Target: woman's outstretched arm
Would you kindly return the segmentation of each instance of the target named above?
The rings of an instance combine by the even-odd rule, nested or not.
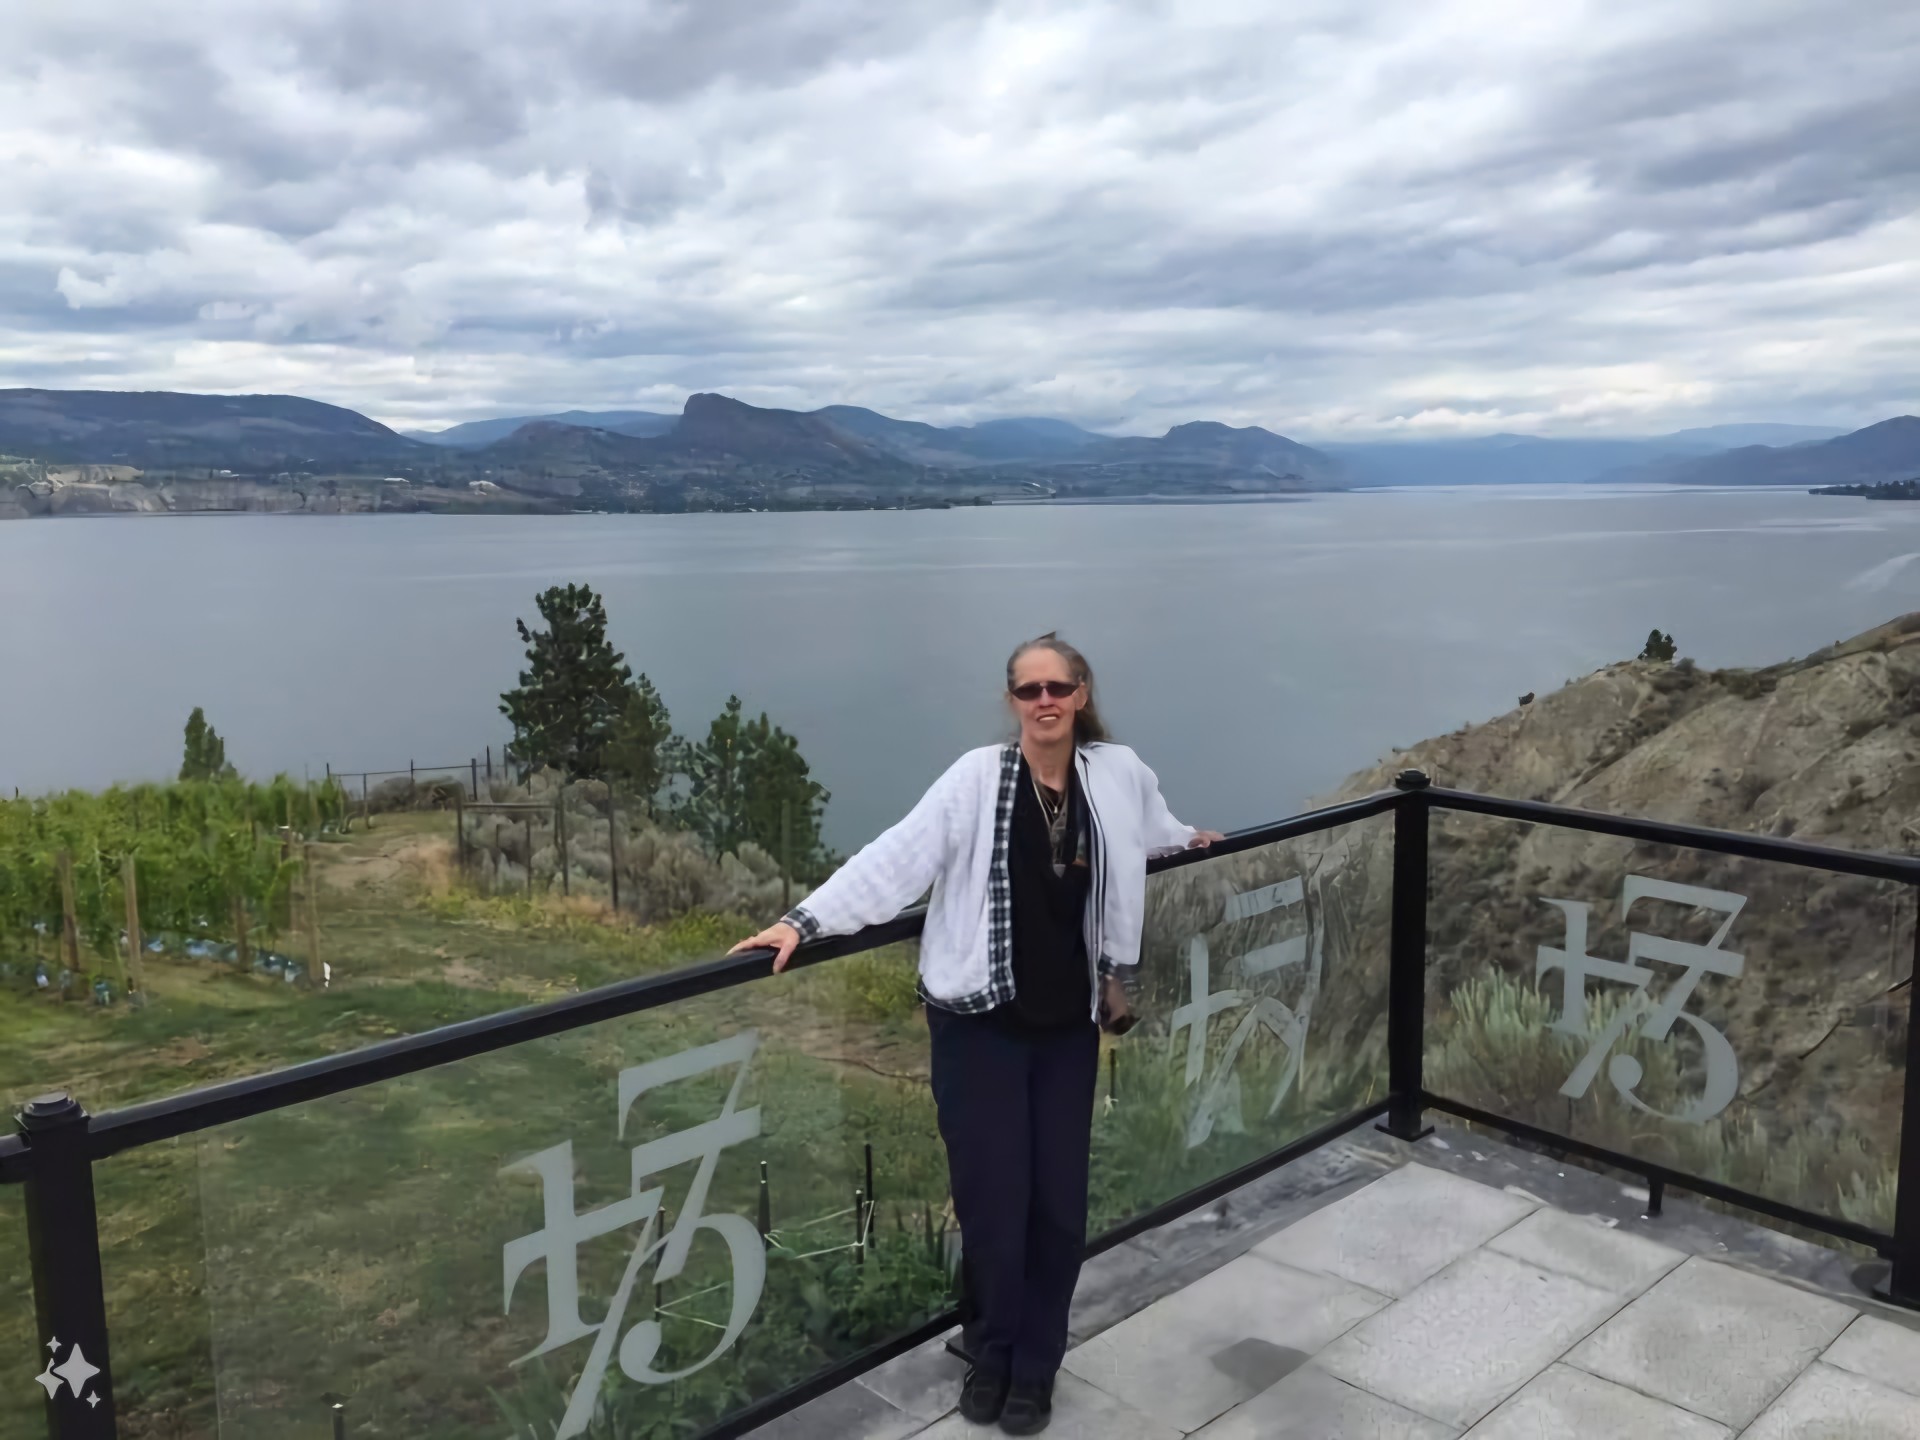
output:
[[[949,769],[902,820],[869,843],[776,924],[736,945],[731,953],[762,947],[776,949],[775,972],[784,969],[797,945],[820,935],[843,935],[892,919],[926,892],[947,862],[953,806],[968,794],[964,760]]]

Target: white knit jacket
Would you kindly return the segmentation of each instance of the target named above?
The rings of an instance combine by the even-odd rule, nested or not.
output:
[[[931,890],[920,952],[921,987],[928,1000],[946,1010],[975,1014],[1014,998],[1008,841],[1020,763],[1019,747],[1005,744],[969,751],[949,768],[906,817],[862,849],[786,917],[804,939],[847,934],[892,918]],[[1096,877],[1085,920],[1087,952],[1100,975],[1138,965],[1148,856],[1185,848],[1196,832],[1173,817],[1160,793],[1157,777],[1130,748],[1108,742],[1080,746],[1076,762],[1093,829]]]

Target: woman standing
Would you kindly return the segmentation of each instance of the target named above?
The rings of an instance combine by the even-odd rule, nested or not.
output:
[[[1220,836],[1182,825],[1169,813],[1153,773],[1130,749],[1110,742],[1095,710],[1092,672],[1080,652],[1050,633],[1016,649],[1007,666],[1008,704],[1019,726],[1018,742],[966,753],[937,781],[907,817],[864,848],[783,920],[734,948],[773,948],[781,971],[800,942],[885,922],[931,891],[920,951],[921,986],[931,1038],[931,1080],[949,1167],[973,1317],[968,1334],[973,1363],[963,1384],[959,1408],[968,1419],[1023,1436],[1046,1428],[1085,1243],[1090,1136],[1100,1025],[1120,1034],[1132,1024],[1121,975],[1138,963],[1148,854],[1210,843]]]

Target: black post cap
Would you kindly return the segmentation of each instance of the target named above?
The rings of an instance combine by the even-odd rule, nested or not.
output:
[[[1410,791],[1428,788],[1431,783],[1430,777],[1423,771],[1415,768],[1410,768],[1400,772],[1395,777],[1393,783],[1396,788],[1403,791]]]
[[[35,1097],[26,1102],[16,1117],[23,1130],[43,1129],[82,1118],[85,1114],[79,1103],[67,1092],[55,1091]]]

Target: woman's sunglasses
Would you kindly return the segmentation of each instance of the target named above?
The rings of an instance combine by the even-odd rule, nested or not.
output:
[[[1038,701],[1042,694],[1057,700],[1068,698],[1081,688],[1081,682],[1056,680],[1043,682],[1030,682],[1010,688],[1010,692],[1015,698],[1024,702]]]

